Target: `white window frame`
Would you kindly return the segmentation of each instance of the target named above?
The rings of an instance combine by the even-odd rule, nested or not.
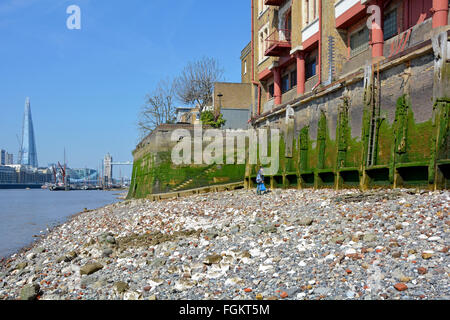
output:
[[[258,3],[258,18],[260,18],[269,8],[269,6],[264,4],[264,0],[259,0]]]
[[[258,34],[259,54],[258,58],[259,64],[260,64],[269,58],[269,57],[264,55],[265,52],[267,48],[267,44],[265,40],[268,38],[269,34],[269,28],[270,22],[268,22],[259,30]]]
[[[304,1],[303,2],[302,10],[303,18],[303,26],[304,28],[310,24],[314,23],[318,18],[318,1],[316,0],[306,0]]]

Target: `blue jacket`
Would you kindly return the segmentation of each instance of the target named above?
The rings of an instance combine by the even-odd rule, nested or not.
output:
[[[260,172],[262,171],[259,171],[256,178],[256,182],[259,183],[264,183],[264,175]]]

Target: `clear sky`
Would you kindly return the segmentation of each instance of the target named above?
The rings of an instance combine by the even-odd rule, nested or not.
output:
[[[19,147],[16,135],[21,135],[22,120],[26,96],[30,98],[37,146],[39,166],[45,166],[50,162],[62,161],[65,146],[69,167],[88,167],[96,169],[107,152],[111,153],[115,161],[133,160],[131,153],[138,141],[137,116],[144,102],[145,95],[153,90],[160,79],[177,75],[187,62],[206,56],[216,58],[225,70],[225,81],[240,82],[240,52],[250,40],[250,1],[242,0],[220,1],[208,0],[0,0],[0,147],[13,154],[16,161]],[[81,8],[81,30],[69,30],[66,25],[67,7],[74,4]],[[122,173],[128,176],[131,169],[122,168]]]

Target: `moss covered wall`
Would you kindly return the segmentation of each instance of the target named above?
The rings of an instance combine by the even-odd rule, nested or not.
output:
[[[185,164],[177,165],[173,163],[171,157],[173,148],[176,144],[171,138],[173,130],[180,129],[188,130],[192,137],[194,137],[193,126],[164,125],[158,128],[141,142],[133,153],[134,158],[134,162],[132,174],[132,179],[129,191],[128,198],[144,198],[151,194],[155,194],[173,192],[209,186],[243,181],[245,174],[245,164],[237,165],[219,164],[205,165]],[[192,163],[194,163],[194,145],[192,141],[191,153],[192,151]],[[210,143],[203,143],[203,149]],[[206,126],[202,129],[211,129]]]

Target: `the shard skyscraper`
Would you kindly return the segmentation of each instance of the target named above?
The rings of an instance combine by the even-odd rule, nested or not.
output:
[[[22,132],[22,143],[21,148],[19,151],[19,156],[18,163],[24,165],[28,165],[32,167],[37,168],[38,166],[37,153],[33,125],[31,111],[30,103],[30,99],[26,98]]]

